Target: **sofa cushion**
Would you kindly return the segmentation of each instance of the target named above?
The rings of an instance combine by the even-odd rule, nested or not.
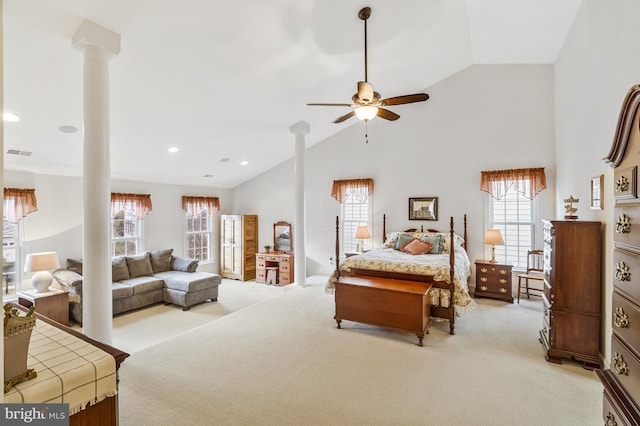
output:
[[[171,256],[173,249],[166,249],[164,250],[150,251],[150,257],[153,273],[157,273],[171,270]]]
[[[75,272],[81,275],[83,274],[83,266],[82,259],[73,259],[67,258],[66,263],[67,269]]]
[[[160,278],[164,281],[166,288],[187,292],[191,292],[198,291],[219,285],[221,281],[220,275],[203,272],[197,272],[189,273],[177,271],[169,271],[156,274],[154,276]]]
[[[119,282],[130,278],[127,263],[124,257],[120,256],[112,258],[112,281]]]
[[[130,297],[133,295],[133,288],[127,284],[116,282],[112,283],[112,299],[118,299]]]
[[[155,276],[141,276],[139,277],[131,278],[120,283],[121,284],[128,286],[132,289],[132,294],[138,294],[150,291],[162,289],[165,285],[164,281],[160,278]]]
[[[153,273],[149,252],[145,252],[134,256],[125,256],[129,272],[129,277],[132,278],[143,276],[151,276]]]

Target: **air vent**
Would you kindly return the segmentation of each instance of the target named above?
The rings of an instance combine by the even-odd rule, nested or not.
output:
[[[202,176],[205,178],[212,178],[216,176],[211,174],[210,174],[206,174]]]
[[[17,150],[13,149],[8,149],[7,152],[7,154],[15,155],[30,156],[32,155],[32,152],[28,151]]]

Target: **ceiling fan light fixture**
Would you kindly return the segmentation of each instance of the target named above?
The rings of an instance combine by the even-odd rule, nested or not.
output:
[[[362,106],[355,109],[355,113],[357,117],[361,120],[365,122],[367,122],[376,116],[378,112],[378,108],[373,106]]]

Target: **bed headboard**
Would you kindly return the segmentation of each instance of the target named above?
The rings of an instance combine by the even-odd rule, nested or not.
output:
[[[463,237],[464,241],[463,246],[467,251],[468,246],[467,223],[467,216],[468,215],[464,214],[464,226]],[[425,230],[424,229],[423,225],[421,225],[419,231],[418,228],[413,228],[405,229],[404,232],[442,232],[435,229],[429,228]],[[383,226],[382,239],[382,243],[384,243],[387,234],[386,229],[386,214],[383,214]]]

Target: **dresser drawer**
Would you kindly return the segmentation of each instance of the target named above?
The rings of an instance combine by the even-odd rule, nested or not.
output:
[[[640,360],[633,354],[629,350],[620,340],[617,335],[613,334],[612,339],[611,363],[610,368],[616,378],[630,395],[640,395]]]
[[[266,271],[263,269],[258,269],[256,272],[256,282],[259,283],[265,283],[266,279]]]
[[[290,270],[290,266],[289,262],[281,262],[279,263],[280,273],[289,272]]]
[[[603,398],[603,420],[605,425],[610,426],[621,426],[625,425],[630,424],[624,420],[619,412],[616,407],[611,400],[608,394],[605,391]]]
[[[614,274],[613,281],[614,286],[622,293],[635,302],[640,304],[640,256],[624,250],[619,249],[615,249],[613,255],[613,270]]]
[[[640,246],[640,209],[636,206],[624,205],[626,206],[618,206],[614,208],[614,221],[613,225],[614,231],[614,241],[623,244],[635,246]]]
[[[630,346],[640,351],[640,308],[615,291],[613,294],[612,307],[613,312],[611,321],[613,331],[619,335],[621,339],[625,341]]]
[[[478,266],[479,274],[483,276],[489,276],[493,275],[496,276],[509,277],[511,271],[511,267],[500,266],[488,265],[485,264]]]

